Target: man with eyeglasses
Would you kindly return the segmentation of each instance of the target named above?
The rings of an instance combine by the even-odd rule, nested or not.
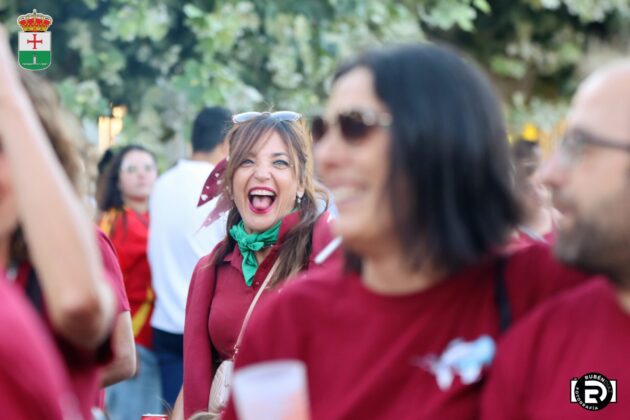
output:
[[[499,348],[498,355],[486,387],[482,407],[482,419],[590,419],[594,418],[627,419],[630,411],[630,369],[627,357],[630,346],[630,59],[595,73],[582,84],[575,97],[568,118],[567,135],[545,169],[543,177],[553,194],[554,204],[562,215],[557,227],[557,236],[554,250],[558,259],[570,265],[602,277],[549,301],[508,334]]]

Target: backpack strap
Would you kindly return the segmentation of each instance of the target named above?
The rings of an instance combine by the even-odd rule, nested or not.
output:
[[[495,299],[499,314],[499,329],[500,333],[504,333],[510,326],[512,322],[512,312],[508,295],[505,274],[507,260],[506,256],[502,255],[497,258],[495,269]]]

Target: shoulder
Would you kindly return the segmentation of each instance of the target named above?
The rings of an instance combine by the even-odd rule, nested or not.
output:
[[[184,166],[178,163],[160,175],[156,181],[152,190],[151,195],[151,200],[155,200],[155,196],[162,198],[162,194],[171,194],[173,190],[176,190],[178,186],[178,180],[181,176],[181,174]]]
[[[174,178],[176,178],[178,174],[182,172],[183,166],[179,162],[161,174],[156,181],[155,186],[162,185],[169,182]]]
[[[336,301],[341,294],[347,296],[346,286],[352,281],[351,275],[343,272],[340,266],[323,265],[315,267],[297,275],[293,279],[289,279],[285,285],[275,294],[268,299],[267,310],[274,313],[271,317],[275,317],[280,313],[284,313],[290,318],[303,316],[309,319],[313,319],[313,315],[321,312],[330,310],[330,303]]]
[[[199,288],[199,283],[206,284],[215,282],[215,256],[223,242],[219,242],[210,253],[200,258],[194,268],[191,279],[190,290],[194,287]]]
[[[116,255],[115,249],[108,236],[104,233],[102,229],[96,226],[96,233],[98,246],[102,256]]]
[[[329,211],[325,211],[319,215],[313,227],[313,232],[314,236],[324,236],[322,235],[332,236],[332,227],[331,223],[334,219],[333,215]]]
[[[214,262],[215,255],[220,245],[220,243],[215,246],[215,247],[210,253],[200,258],[195,267],[193,273],[193,278],[197,276],[206,274],[207,272],[212,271],[215,265]]]
[[[324,211],[318,218],[313,227],[312,242],[312,248],[309,266],[313,266],[315,258],[319,255],[318,254],[329,246],[333,247],[332,243],[335,239],[335,236],[332,230],[332,223],[334,218],[330,212]],[[342,258],[341,248],[337,247],[326,260],[327,260],[326,264],[330,265],[331,262],[338,263]]]
[[[588,324],[592,318],[601,312],[601,308],[614,303],[612,287],[605,279],[599,278],[559,294],[544,302],[514,326],[514,328],[507,332],[502,343],[503,347],[519,353],[530,354],[530,352],[523,352],[522,349],[535,347],[539,343],[544,343],[546,351],[551,352],[555,350],[564,351],[560,348],[554,348],[552,343],[558,341],[563,342],[562,337],[567,337],[573,334],[573,327]]]
[[[108,237],[98,228],[96,229],[97,240],[102,261],[102,266],[105,277],[109,282],[115,293],[119,302],[119,312],[130,310],[122,273],[116,251]]]
[[[591,281],[559,294],[540,305],[533,315],[532,320],[526,319],[523,324],[544,326],[547,328],[557,328],[568,323],[572,324],[579,323],[582,319],[592,317],[601,307],[615,304],[613,287],[605,278],[598,278]]]
[[[349,301],[349,290],[343,290],[348,281],[343,274],[326,267],[310,271],[298,278],[291,279],[279,290],[260,302],[253,314],[243,339],[243,345],[237,361],[237,367],[272,358],[299,358],[303,350],[303,339],[319,332],[328,324],[335,321],[335,315],[338,309],[334,305],[353,305]],[[339,296],[344,296],[343,301]]]
[[[536,274],[550,274],[583,277],[587,277],[585,274],[557,260],[555,256],[552,248],[549,244],[541,242],[535,242],[512,252],[506,254],[508,261],[508,268],[515,274],[525,274],[529,275]]]
[[[511,298],[515,303],[515,311],[517,315],[522,314],[546,299],[566,290],[571,289],[586,282],[590,276],[564,264],[556,260],[550,247],[546,244],[536,243],[521,249],[507,256],[507,262],[505,268],[505,276],[508,289]]]

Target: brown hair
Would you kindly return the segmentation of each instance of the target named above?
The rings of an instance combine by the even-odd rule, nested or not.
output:
[[[227,189],[232,185],[234,173],[246,156],[259,141],[266,139],[274,132],[278,134],[288,149],[291,156],[292,166],[300,184],[304,189],[304,194],[299,205],[301,221],[288,232],[280,248],[278,256],[279,264],[274,276],[270,281],[271,287],[298,272],[306,266],[312,249],[312,232],[319,215],[317,204],[317,199],[323,199],[328,207],[328,195],[314,178],[311,138],[302,122],[282,121],[277,120],[266,113],[252,120],[235,125],[228,133],[226,137],[229,143],[230,156],[228,164],[223,177],[224,194],[228,193]],[[237,209],[234,205],[228,214],[227,229],[227,236],[217,249],[213,263],[218,264],[223,261],[224,257],[234,249],[236,243],[229,233],[231,227],[243,220]]]
[[[77,141],[82,140],[80,126],[74,116],[61,107],[59,97],[53,86],[40,77],[26,71],[20,71],[20,78],[53,149],[56,156],[78,195],[81,191],[81,161],[75,145]],[[22,234],[21,228],[18,226],[11,238],[10,259],[17,263],[29,260],[27,247]]]

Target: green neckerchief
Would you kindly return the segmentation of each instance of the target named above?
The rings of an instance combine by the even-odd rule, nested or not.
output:
[[[247,286],[251,286],[258,267],[258,263],[256,259],[255,252],[259,251],[266,246],[272,245],[277,242],[281,221],[275,224],[274,226],[263,232],[250,234],[246,232],[242,219],[239,223],[231,227],[230,234],[236,242],[243,257],[242,267],[243,273]]]

